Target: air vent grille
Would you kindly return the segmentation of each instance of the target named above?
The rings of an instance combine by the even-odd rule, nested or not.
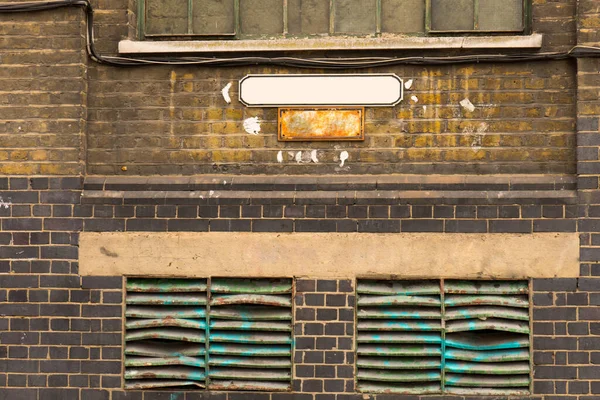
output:
[[[141,389],[168,387],[205,387],[205,341],[207,290],[207,280],[157,279],[128,279],[126,300],[125,371],[126,388]]]
[[[441,391],[441,357],[442,349],[440,285],[438,281],[384,281],[364,280],[358,282],[357,289],[358,298],[357,351],[357,383],[361,392],[410,394],[433,393]]]
[[[447,393],[466,395],[474,394],[523,395],[528,394],[530,383],[529,342],[529,303],[527,282],[491,281],[446,281],[444,286],[445,330],[445,385]]]
[[[389,393],[406,394],[445,393],[463,395],[528,395],[530,386],[530,343],[528,282],[522,281],[403,281],[359,280],[357,284],[357,386],[359,391],[367,393]]]
[[[213,279],[211,284],[209,350],[209,388],[219,390],[289,390],[291,385],[292,323],[292,279]]]

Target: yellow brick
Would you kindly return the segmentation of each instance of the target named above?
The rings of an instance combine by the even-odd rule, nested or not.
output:
[[[394,147],[408,147],[412,146],[412,139],[413,139],[411,135],[403,135],[401,136],[396,136],[394,139]]]
[[[433,147],[433,136],[431,135],[420,135],[415,138],[414,142],[414,146],[417,147]]]
[[[54,163],[50,164],[40,164],[39,170],[40,174],[55,175],[75,175],[81,173],[81,166],[78,164],[61,164]]]
[[[36,161],[44,161],[47,159],[48,155],[46,151],[42,150],[36,150],[30,152],[30,159]]]
[[[456,147],[457,145],[457,137],[454,135],[438,135],[440,136],[436,136],[435,140],[436,142],[436,146],[441,147]]]
[[[209,120],[222,120],[223,116],[223,111],[222,109],[218,109],[214,108],[212,109],[208,109],[206,112],[206,119]]]
[[[229,148],[235,149],[236,148],[243,148],[244,138],[243,136],[228,136],[224,138],[224,147]]]
[[[264,136],[258,135],[248,135],[244,137],[244,140],[246,147],[253,148],[261,148],[265,147],[265,140]]]
[[[204,145],[207,148],[214,149],[221,148],[222,146],[222,137],[220,136],[210,136],[205,138]]]
[[[252,153],[246,150],[216,150],[218,151],[213,151],[212,156],[213,161],[218,162],[243,162],[250,161]]]
[[[239,120],[242,119],[243,115],[243,110],[239,109],[226,109],[225,111],[225,115],[226,119],[231,120],[231,119],[235,120]]]
[[[28,159],[28,152],[24,150],[18,150],[16,151],[11,151],[10,154],[10,159],[14,161],[24,161]]]
[[[445,161],[455,161],[464,162],[481,161],[486,159],[487,152],[483,150],[467,149],[454,149],[452,150],[447,150],[445,153]]]
[[[0,166],[0,174],[5,175],[26,175],[38,173],[39,169],[39,164],[29,163],[2,163]]]

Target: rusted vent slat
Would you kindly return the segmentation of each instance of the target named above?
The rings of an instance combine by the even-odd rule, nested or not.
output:
[[[527,281],[446,281],[444,288],[445,327],[444,382],[447,393],[463,395],[485,394],[494,395],[528,395],[530,385],[529,342],[529,303]]]
[[[205,387],[206,310],[207,306],[207,281],[200,279],[137,279],[129,278],[127,284],[126,308],[125,361],[125,377],[126,387],[136,389],[190,387]]]
[[[418,394],[439,392],[441,388],[441,356],[442,352],[441,299],[440,281],[389,281],[359,280],[357,286],[358,301],[357,348],[358,388],[360,392],[377,393]]]
[[[246,390],[279,391],[289,390],[291,385],[291,353],[292,339],[291,335],[292,309],[292,279],[211,279],[209,347],[209,388],[217,390]]]

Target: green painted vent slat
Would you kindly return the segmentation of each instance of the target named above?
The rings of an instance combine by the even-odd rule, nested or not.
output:
[[[159,279],[128,279],[126,300],[125,367],[125,388],[146,389],[168,387],[205,387],[206,375],[205,371],[207,280]]]
[[[292,279],[219,279],[213,278],[211,282],[210,306],[209,357],[208,388],[216,390],[251,390],[272,391],[289,390],[291,386],[291,361],[292,339],[291,332],[292,310]]]
[[[403,281],[358,280],[357,287],[357,384],[359,391],[372,393],[420,394],[440,392],[442,379],[441,372],[442,337],[441,330],[442,303],[440,284],[436,281]]]
[[[489,281],[451,281],[444,282],[444,315],[445,319],[444,384],[447,392],[457,394],[501,394],[506,395],[527,393],[530,385],[529,342],[529,303],[527,282]]]
[[[420,394],[429,393],[442,393],[466,395],[528,395],[530,386],[530,339],[528,281],[475,281],[457,280],[435,281],[416,280],[408,281],[357,280],[357,389],[364,393]]]

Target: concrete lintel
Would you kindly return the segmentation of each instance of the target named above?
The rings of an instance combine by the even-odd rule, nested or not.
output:
[[[286,276],[325,278],[383,277],[410,278],[491,278],[506,279],[574,277],[579,276],[579,238],[577,233],[491,234],[465,234],[411,233],[391,234],[341,233],[262,233],[220,232],[202,233],[182,232],[162,233],[140,232],[82,232],[80,238],[80,275],[101,275],[206,277],[213,276],[263,277]]]
[[[123,40],[119,42],[119,53],[126,54],[194,53],[268,52],[275,51],[290,51],[363,50],[415,50],[448,49],[538,49],[542,46],[542,34],[531,34],[533,35],[452,37],[436,37],[394,36],[377,38],[341,37],[302,39],[237,40],[210,40],[162,41],[141,41]]]

